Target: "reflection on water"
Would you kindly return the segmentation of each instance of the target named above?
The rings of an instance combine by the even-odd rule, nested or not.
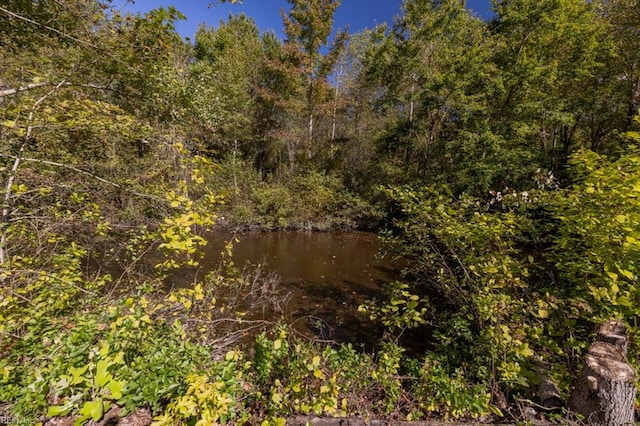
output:
[[[282,232],[278,233],[249,233],[238,235],[233,247],[233,260],[237,266],[264,263],[266,270],[280,276],[283,288],[290,295],[287,310],[288,321],[304,323],[320,337],[356,343],[371,341],[370,333],[378,334],[379,330],[372,330],[371,325],[357,313],[357,308],[364,300],[380,296],[381,284],[397,279],[398,271],[390,256],[379,256],[382,245],[375,234],[358,232],[346,233]],[[233,239],[233,234],[217,232],[209,235],[203,267],[205,271],[213,270],[219,265],[226,242]],[[173,277],[175,284],[182,285],[192,282],[193,277]]]
[[[379,262],[376,258],[381,245],[376,235],[369,233],[325,233],[303,232],[281,232],[277,233],[246,233],[238,236],[239,242],[233,244],[233,260],[239,267],[248,262],[253,264],[266,263],[267,269],[278,274],[285,283],[305,282],[334,284],[340,282],[345,284],[354,283],[362,286],[375,288],[380,282],[390,279],[389,270],[392,266],[388,256],[380,258]],[[209,236],[206,248],[205,266],[214,267],[220,259],[219,255],[226,241],[232,239],[232,235],[224,233],[215,233]]]

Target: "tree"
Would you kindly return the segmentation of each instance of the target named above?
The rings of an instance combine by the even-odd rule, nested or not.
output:
[[[114,11],[107,14],[101,2],[55,2],[51,5],[41,2],[33,16],[11,11],[11,19],[23,20],[38,29],[32,38],[17,36],[14,42],[32,46],[23,52],[1,51],[7,78],[3,83],[12,89],[4,91],[0,113],[3,175],[2,240],[2,261],[7,270],[23,270],[13,279],[18,286],[35,280],[29,271],[35,268],[47,269],[43,258],[57,259],[56,252],[79,245],[95,251],[95,235],[106,237],[111,223],[146,218],[137,214],[152,206],[156,208],[166,202],[152,193],[162,186],[162,179],[157,179],[158,187],[139,190],[144,179],[170,172],[158,170],[155,156],[166,148],[160,143],[152,147],[149,141],[157,138],[144,119],[161,111],[151,102],[161,85],[157,84],[175,50],[166,51],[169,46],[182,47],[171,23],[179,14],[174,10],[160,10],[143,17],[122,17]],[[58,263],[48,271],[54,276],[64,264]],[[147,104],[132,95],[145,93]],[[70,250],[79,255],[83,250]]]
[[[504,146],[504,140],[489,127],[488,107],[499,85],[492,54],[494,46],[483,22],[469,14],[462,1],[405,1],[404,14],[394,28],[394,32],[380,47],[367,68],[371,78],[379,81],[379,106],[397,119],[378,141],[381,162],[388,163],[389,179],[396,182],[418,179],[427,182],[449,182],[457,193],[465,191],[481,192],[506,181],[509,168],[506,164],[514,157]]]
[[[189,66],[188,96],[190,104],[189,121],[200,129],[198,136],[207,150],[219,150],[218,155],[231,151],[238,152],[248,144],[253,136],[250,131],[254,105],[252,97],[252,89],[257,77],[257,71],[263,61],[258,29],[254,21],[244,15],[230,16],[227,22],[221,22],[217,29],[201,26],[196,33],[194,49],[195,62]]]
[[[640,16],[640,7],[636,2],[625,0],[615,0],[613,1],[602,1],[598,3],[598,9],[608,25],[608,31],[614,41],[616,54],[611,64],[617,71],[616,77],[625,88],[625,98],[627,105],[627,126],[631,126],[633,118],[637,113],[640,106],[640,58],[638,54],[640,47],[640,39],[638,35],[638,20]]]
[[[284,46],[285,61],[298,70],[300,81],[300,96],[304,100],[301,106],[306,119],[305,142],[306,159],[310,159],[319,152],[316,146],[317,133],[315,130],[319,116],[328,114],[321,109],[325,107],[328,94],[328,85],[327,78],[336,62],[338,55],[344,44],[347,32],[338,32],[333,41],[333,45],[325,55],[320,51],[327,46],[332,30],[333,16],[339,4],[339,0],[288,0],[292,7],[288,14],[283,16],[286,38]]]
[[[287,61],[283,45],[273,32],[268,32],[262,38],[262,46],[264,61],[258,72],[258,77],[253,89],[256,106],[253,127],[255,135],[254,149],[255,161],[260,175],[272,175],[281,176],[295,171],[297,162],[297,117],[299,117],[299,93],[300,85],[299,76],[295,71],[294,65]],[[287,164],[286,171],[283,164]]]
[[[370,80],[376,80],[366,71],[372,68],[375,54],[385,37],[387,29],[386,24],[371,30],[365,30],[359,33],[351,34],[337,60],[331,80],[334,86],[331,136],[326,165],[327,169],[342,175],[346,185],[354,191],[366,192],[372,183],[379,175],[376,162],[375,138],[377,133],[395,118],[390,114],[379,113],[375,106],[378,99],[379,84]]]
[[[524,146],[532,155],[531,161],[538,166],[558,172],[562,169],[568,156],[574,149],[587,143],[588,131],[583,130],[589,124],[590,112],[600,99],[596,91],[601,85],[598,81],[602,76],[603,61],[608,57],[606,30],[592,3],[581,0],[546,1],[510,0],[496,3],[496,17],[491,25],[492,31],[499,43],[495,59],[500,71],[502,92],[495,95],[496,102],[492,107],[492,120],[499,124],[495,132],[502,135],[513,146]],[[609,131],[589,135],[599,139],[610,136]],[[590,141],[591,145],[597,145],[601,141]]]

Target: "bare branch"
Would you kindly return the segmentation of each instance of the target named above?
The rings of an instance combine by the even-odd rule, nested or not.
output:
[[[10,16],[38,26],[46,29],[67,38],[79,43],[93,48],[98,50],[98,46],[72,36],[52,27],[45,25],[33,20],[10,11],[5,8],[0,6],[0,11]]]
[[[63,284],[65,284],[79,291],[91,296],[98,296],[98,294],[80,287],[72,282],[61,278],[55,275],[49,274],[41,270],[14,270],[13,273],[20,274],[38,275],[39,276],[49,278],[57,281]]]
[[[12,89],[8,89],[0,91],[0,98],[33,89],[41,87],[49,84],[51,83],[46,82],[42,82],[40,83],[36,83],[28,84],[24,86],[17,88]]]
[[[0,218],[0,228],[1,232],[0,239],[0,272],[2,271],[6,260],[6,249],[7,227],[10,211],[10,203],[13,184],[26,147],[31,138],[34,127],[29,123],[32,123],[34,114],[39,105],[66,83],[66,79],[63,80],[52,89],[36,101],[30,110],[27,121],[28,125],[27,130],[17,156],[13,157],[14,161],[5,186],[5,191],[2,208],[2,215]]]
[[[137,196],[163,202],[163,198],[148,194],[137,192],[124,187],[118,183],[105,179],[91,172],[66,164],[46,160],[31,158],[24,158],[20,159],[24,162],[32,162],[68,169],[91,177],[99,181],[125,191]],[[0,154],[0,157],[17,158],[16,156]]]
[[[34,83],[25,85],[18,88],[0,90],[0,98],[16,94],[48,85],[52,84],[48,82],[41,82],[39,83]],[[62,85],[65,87],[80,87],[101,90],[116,91],[107,85],[103,86],[90,83],[80,84],[82,83],[74,83],[68,82]]]

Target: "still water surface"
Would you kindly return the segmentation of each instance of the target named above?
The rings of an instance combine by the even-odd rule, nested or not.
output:
[[[382,246],[376,234],[359,232],[345,233],[293,232],[257,233],[239,234],[233,246],[233,260],[237,265],[265,263],[267,269],[278,274],[284,283],[323,283],[331,285],[342,284],[345,288],[361,286],[375,288],[381,283],[391,278],[390,272],[393,267],[389,256],[379,256]],[[206,248],[205,266],[214,268],[220,260],[220,254],[226,242],[233,239],[233,235],[226,233],[214,233],[209,236]]]
[[[356,309],[364,300],[380,296],[381,285],[398,278],[398,266],[382,251],[383,247],[376,234],[360,232],[341,233],[293,232],[263,233],[256,232],[237,235],[238,242],[234,242],[232,259],[237,266],[264,264],[266,271],[276,273],[281,279],[280,285],[288,296],[286,319],[292,322],[306,322],[320,337],[356,343],[373,338],[363,334],[375,332]],[[204,272],[215,269],[219,265],[226,242],[234,239],[231,233],[217,232],[209,235],[203,267]]]

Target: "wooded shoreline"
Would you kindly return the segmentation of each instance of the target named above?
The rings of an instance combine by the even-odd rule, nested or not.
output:
[[[117,409],[121,418],[136,413],[155,425],[281,424],[306,418],[382,419],[386,421],[553,422],[557,424],[618,424],[635,420],[640,304],[640,3],[634,0],[496,0],[493,19],[482,21],[457,0],[404,0],[398,20],[352,34],[332,26],[339,0],[289,0],[283,15],[284,39],[260,30],[251,16],[230,16],[216,27],[200,26],[193,40],[183,40],[174,25],[185,16],[174,6],[135,15],[123,13],[107,0],[5,0],[0,7],[0,399],[5,418],[97,425]],[[226,245],[219,269],[194,277],[189,288],[168,288],[163,284],[172,271],[199,269],[208,230],[228,226],[238,229],[375,229],[384,241],[384,255],[403,259],[403,273],[358,306],[357,334],[381,331],[373,349],[302,336],[291,325],[276,276],[233,264],[233,244]],[[623,329],[626,339],[611,337]]]

